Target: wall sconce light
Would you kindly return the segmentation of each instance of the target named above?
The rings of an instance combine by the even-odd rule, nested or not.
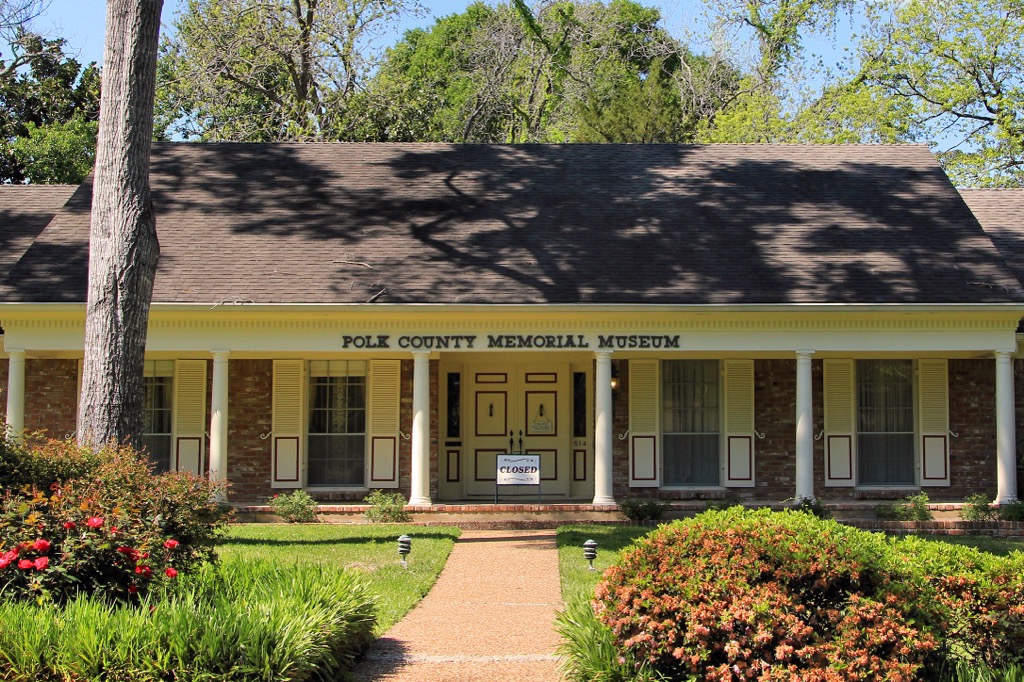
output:
[[[611,364],[611,383],[610,381],[611,389],[614,391],[618,389],[619,383],[618,372],[616,364],[613,361]]]

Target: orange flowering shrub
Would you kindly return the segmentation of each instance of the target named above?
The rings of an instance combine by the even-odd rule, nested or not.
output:
[[[170,580],[213,557],[213,541],[227,521],[227,510],[216,501],[217,486],[197,476],[175,472],[153,476],[146,458],[128,447],[86,448],[69,441],[44,441],[23,446],[4,442],[0,482],[0,598],[64,601],[82,592],[120,600],[137,598],[160,582]]]
[[[796,512],[749,511],[736,507],[659,528],[622,554],[619,564],[609,569],[597,589],[593,606],[599,620],[610,628],[620,651],[671,679],[740,680],[744,679],[825,681],[859,679],[916,680],[939,663],[939,633],[916,604],[928,584],[905,580],[885,569],[888,544],[883,536],[866,533]]]

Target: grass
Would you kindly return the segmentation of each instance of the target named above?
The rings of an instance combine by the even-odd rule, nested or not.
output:
[[[922,538],[931,541],[946,542],[950,544],[967,546],[999,556],[1006,556],[1015,551],[1024,551],[1024,538],[1013,537],[1009,538],[978,535],[950,536],[939,536],[921,535]]]
[[[443,567],[460,532],[455,527],[436,527],[426,528],[397,525],[283,524],[247,524],[232,526],[217,550],[223,559],[265,559],[284,564],[317,564],[355,569],[364,576],[367,587],[377,604],[377,622],[374,632],[378,636],[390,628],[428,592]],[[408,569],[401,567],[397,550],[397,537],[407,533],[412,539],[412,551],[408,558]]]
[[[591,525],[569,525],[560,527],[557,532],[557,543],[559,555],[559,566],[562,596],[565,604],[582,597],[589,598],[603,573],[617,558],[619,553],[636,539],[645,535],[654,528],[648,527]],[[583,543],[589,539],[594,539],[598,544],[598,553],[594,564],[595,570],[590,572],[587,561],[583,557]]]

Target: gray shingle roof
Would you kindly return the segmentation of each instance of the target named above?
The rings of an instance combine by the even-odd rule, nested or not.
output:
[[[1019,281],[1024,282],[1024,189],[961,189],[960,193]]]
[[[1024,300],[1018,281],[924,146],[698,145],[582,145],[282,144],[159,144],[154,147],[152,181],[162,253],[153,297],[156,302],[357,303],[637,303],[660,304],[882,303],[991,303]],[[84,301],[91,187],[85,183],[10,273],[0,300]]]
[[[75,190],[76,186],[60,185],[0,185],[0,281],[3,281],[11,267],[18,262],[33,242],[65,203]]]

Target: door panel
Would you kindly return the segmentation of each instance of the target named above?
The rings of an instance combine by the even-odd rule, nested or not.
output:
[[[461,470],[466,473],[465,492],[467,497],[493,497],[495,493],[495,475],[496,455],[508,452],[522,451],[541,455],[541,495],[546,498],[568,497],[573,474],[570,429],[570,372],[567,363],[542,362],[467,365],[465,374],[469,391],[469,424]],[[502,486],[498,492],[501,499],[537,497],[536,486]]]

